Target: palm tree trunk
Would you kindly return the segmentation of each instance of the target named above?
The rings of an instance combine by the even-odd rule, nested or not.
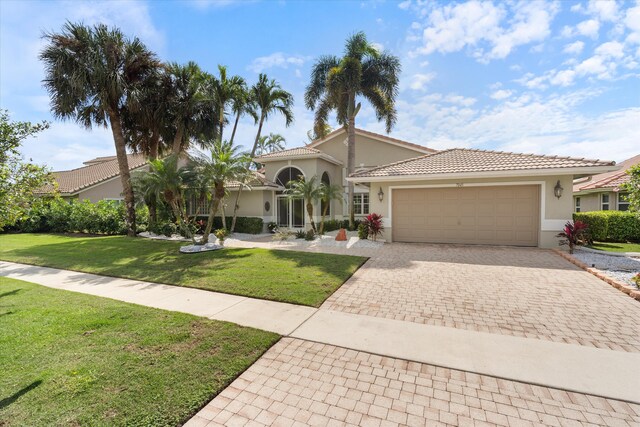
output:
[[[306,205],[307,212],[310,219],[310,223],[313,231],[315,232],[317,231],[314,220],[313,219],[313,203],[310,201],[308,201]]]
[[[265,118],[264,111],[263,111],[260,118],[259,125],[256,137],[254,143],[250,156],[252,160],[255,155],[255,154],[261,134],[261,132]]]
[[[214,195],[211,201],[210,206],[208,218],[203,237],[201,244],[207,244],[209,241],[209,236],[212,230],[213,225],[215,216],[219,206],[220,200]]]
[[[116,152],[123,191],[126,213],[125,221],[127,229],[127,235],[131,237],[136,237],[136,224],[134,200],[134,196],[133,189],[130,178],[130,173],[126,149],[126,145],[120,116],[113,110],[108,111]]]
[[[221,214],[221,216],[222,228],[226,229],[226,216],[224,206],[224,198],[221,202],[220,210]]]
[[[149,217],[149,229],[153,228],[157,222],[157,199],[155,194],[151,194],[148,201]],[[160,136],[158,131],[154,130],[152,133],[151,139],[149,147],[149,160],[153,161],[157,159],[159,154],[159,144]]]
[[[234,124],[230,141],[231,144],[233,144],[236,132],[240,117],[241,113],[239,111],[236,116]]]
[[[176,134],[174,138],[172,149],[173,154],[177,154],[181,152],[182,145],[182,141],[184,134],[184,127],[179,125],[177,129]]]
[[[322,210],[320,227],[319,228],[319,234],[322,235],[324,231],[324,226],[325,220],[331,201],[330,199],[329,201],[325,202],[325,205],[323,210]]]
[[[238,205],[240,194],[243,188],[242,182],[240,185],[235,199],[233,212],[232,223],[231,222],[230,232],[232,233],[234,232],[237,218],[237,213]]]
[[[348,142],[347,146],[348,150],[347,169],[347,175],[349,176],[355,172],[355,116],[355,96],[350,96],[349,103],[350,103],[349,108],[348,136]],[[354,193],[354,183],[348,180],[348,196],[349,218],[349,228],[353,231],[355,222],[355,209],[353,201]]]

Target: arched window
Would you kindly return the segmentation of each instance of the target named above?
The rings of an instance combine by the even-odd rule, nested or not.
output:
[[[287,167],[279,172],[275,180],[276,184],[286,187],[290,181],[294,181],[300,178],[304,178],[303,174],[298,168],[294,167]]]
[[[323,172],[321,179],[321,182],[328,186],[329,185],[331,185],[330,178],[327,172]],[[323,201],[321,201],[321,215],[324,211],[326,203]],[[326,215],[330,215],[331,213],[331,205],[330,201],[327,210]]]

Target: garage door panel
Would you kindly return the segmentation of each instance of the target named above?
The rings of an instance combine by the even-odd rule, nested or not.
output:
[[[392,223],[393,240],[397,241],[416,242],[487,244],[528,246],[536,246],[538,237],[539,201],[539,186],[501,186],[425,189],[401,189],[393,190]]]

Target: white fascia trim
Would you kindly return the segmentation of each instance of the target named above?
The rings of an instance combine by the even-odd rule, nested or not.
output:
[[[545,181],[521,181],[517,182],[499,182],[477,183],[464,183],[464,187],[480,187],[503,186],[532,185],[540,185],[540,231],[556,231],[561,230],[564,225],[572,218],[562,219],[548,219],[545,217],[546,209],[546,188]],[[392,212],[393,190],[398,189],[427,188],[449,188],[460,187],[455,183],[451,184],[413,185],[407,185],[389,186],[388,205],[388,217],[383,219],[383,225],[386,227],[392,227]]]
[[[401,181],[440,180],[441,179],[462,179],[485,178],[518,177],[543,176],[553,176],[572,175],[589,173],[590,174],[597,174],[617,170],[616,166],[595,166],[593,167],[559,168],[500,171],[477,172],[455,173],[428,174],[410,175],[403,175],[376,177],[347,177],[345,180],[355,182],[378,182]]]
[[[293,160],[314,159],[319,158],[327,161],[334,164],[339,165],[343,165],[342,162],[328,155],[321,153],[322,154],[317,154],[297,155],[277,157],[263,159],[257,158],[253,158],[254,162],[259,163],[266,163],[271,162]]]

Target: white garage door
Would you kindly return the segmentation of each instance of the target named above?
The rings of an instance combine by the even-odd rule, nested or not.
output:
[[[539,186],[535,185],[508,186],[413,189],[392,189],[392,236],[395,242],[414,242],[537,246],[540,213],[539,202]]]

